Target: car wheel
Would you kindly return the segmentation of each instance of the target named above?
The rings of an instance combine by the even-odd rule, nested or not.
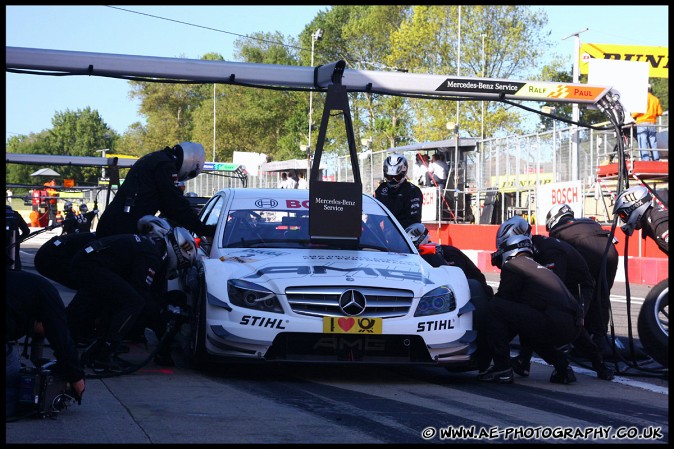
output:
[[[663,366],[668,369],[668,278],[659,283],[648,293],[640,310],[638,318],[638,335],[646,353]]]
[[[190,332],[187,340],[186,357],[188,362],[195,368],[202,368],[208,361],[208,357],[205,346],[206,306],[206,287],[204,269],[201,263],[198,267],[198,277],[197,288],[192,290],[191,300],[192,302],[192,311],[189,324]]]

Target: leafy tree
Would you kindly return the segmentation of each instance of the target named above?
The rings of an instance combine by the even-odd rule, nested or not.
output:
[[[108,149],[113,150],[119,137],[117,133],[108,127],[97,111],[88,107],[82,110],[57,112],[52,120],[53,129],[28,136],[19,136],[11,138],[7,144],[7,151],[24,154],[37,154],[83,156],[101,156],[96,150]],[[62,178],[74,179],[78,185],[97,184],[100,169],[92,167],[66,166],[60,165],[46,165],[42,168],[51,168],[58,172]],[[35,184],[35,180],[28,175],[35,171],[35,166],[30,165],[8,164],[6,167],[7,183]]]
[[[484,77],[506,79],[513,78],[526,79],[537,70],[536,64],[551,45],[542,31],[547,22],[547,15],[541,11],[532,10],[531,6],[509,5],[474,5],[461,7],[461,57],[457,59],[459,7],[454,5],[438,5],[434,6],[413,6],[409,17],[391,37],[393,51],[387,59],[387,64],[409,68],[410,72],[438,74],[451,76],[472,77],[480,76],[484,71]],[[450,121],[457,122],[456,105],[452,102],[413,100],[415,138],[420,141],[447,138],[446,123]],[[485,105],[485,135],[493,135],[496,129],[512,131],[519,129],[522,117],[510,107],[489,100]],[[462,135],[480,136],[482,122],[481,101],[462,101],[459,107],[459,122]],[[481,49],[484,35],[484,55]]]

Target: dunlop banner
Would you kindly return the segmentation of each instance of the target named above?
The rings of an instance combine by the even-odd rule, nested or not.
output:
[[[668,47],[654,46],[634,46],[607,44],[585,43],[580,46],[580,57],[579,66],[581,74],[588,74],[589,59],[600,59],[645,62],[650,64],[649,78],[668,78],[668,66],[669,60]]]
[[[513,192],[530,187],[534,188],[539,185],[552,183],[554,178],[554,173],[548,172],[542,172],[538,174],[531,173],[515,175],[495,176],[491,176],[490,179],[493,186],[497,186],[500,192]]]

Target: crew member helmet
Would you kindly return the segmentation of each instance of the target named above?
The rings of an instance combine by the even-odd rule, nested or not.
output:
[[[427,244],[429,242],[428,229],[421,223],[414,223],[406,228],[405,231],[413,243],[415,247],[419,248],[420,244],[421,245]]]
[[[83,214],[88,212],[88,206],[84,203],[83,203],[79,205],[79,212]]]
[[[620,228],[629,236],[633,235],[634,229],[642,229],[642,217],[652,204],[652,197],[648,189],[644,185],[639,185],[624,190],[616,199],[614,207],[613,214],[618,216],[625,225]]]
[[[497,231],[496,240],[496,247],[498,248],[510,237],[514,235],[525,235],[531,238],[531,226],[521,215],[514,215],[514,216],[502,223]]]
[[[197,176],[202,172],[205,162],[205,151],[202,144],[191,142],[181,142],[173,148],[177,160],[176,164],[178,168],[178,181],[184,181],[195,178]]]
[[[68,210],[72,209],[72,202],[70,201],[65,201],[64,204],[64,211],[68,211]]]
[[[556,226],[560,221],[563,217],[568,216],[574,219],[574,213],[570,206],[566,204],[560,204],[553,206],[547,214],[546,219],[546,229],[548,232]]]
[[[393,153],[386,157],[383,166],[383,174],[389,187],[392,188],[396,188],[400,186],[405,179],[408,169],[408,161],[402,154]]]
[[[179,271],[190,266],[195,262],[197,247],[194,239],[187,229],[180,227],[176,227],[172,231],[168,232],[164,238],[166,243],[168,260],[167,273],[169,279],[175,279],[178,275]]]
[[[521,252],[527,252],[533,255],[533,244],[531,238],[525,235],[513,235],[506,240],[498,249],[502,256],[503,264]]]
[[[140,233],[156,239],[163,239],[172,229],[172,227],[166,219],[151,215],[146,215],[137,220],[137,228]]]

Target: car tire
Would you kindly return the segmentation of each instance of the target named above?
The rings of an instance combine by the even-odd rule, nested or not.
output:
[[[208,363],[208,355],[205,346],[206,330],[206,285],[203,264],[199,264],[197,268],[197,288],[193,289],[191,295],[192,311],[189,324],[190,330],[186,345],[185,355],[188,363],[195,368],[202,368]]]
[[[666,368],[668,367],[668,279],[665,279],[652,288],[646,297],[640,311],[638,318],[638,332],[641,343],[646,353]]]

